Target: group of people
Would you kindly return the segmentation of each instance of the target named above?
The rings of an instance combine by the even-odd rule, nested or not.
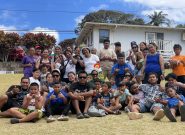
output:
[[[69,113],[76,114],[77,119],[81,119],[93,117],[102,117],[111,114],[120,115],[124,110],[128,115],[129,119],[133,120],[142,118],[144,112],[151,112],[155,114],[153,120],[160,121],[165,115],[171,122],[176,122],[176,115],[181,115],[181,121],[185,121],[185,68],[185,56],[181,54],[182,48],[180,44],[175,44],[173,48],[175,55],[170,58],[168,62],[173,72],[165,76],[164,61],[162,55],[157,52],[157,45],[153,43],[146,44],[145,42],[141,42],[139,45],[134,41],[131,42],[131,49],[127,57],[121,50],[121,42],[115,42],[115,50],[111,49],[109,40],[104,40],[103,44],[103,48],[98,51],[94,48],[82,47],[84,48],[75,47],[74,50],[70,47],[66,47],[65,51],[59,46],[55,46],[53,52],[48,49],[42,49],[38,46],[28,48],[28,54],[23,58],[22,62],[24,77],[22,77],[20,85],[12,85],[4,95],[0,96],[0,116],[5,117],[11,117],[10,122],[13,124],[25,122],[33,122],[45,116],[47,123],[56,121],[54,120],[65,121],[69,121]],[[165,87],[160,85],[161,80],[165,80],[167,81]]]

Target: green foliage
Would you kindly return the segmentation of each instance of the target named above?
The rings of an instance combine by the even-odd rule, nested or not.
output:
[[[71,38],[73,39],[66,39],[60,42],[58,45],[60,45],[62,48],[63,49],[65,50],[67,46],[68,48],[68,46],[72,48],[73,48],[73,47],[75,43],[76,38]]]
[[[92,12],[86,15],[82,21],[82,22],[78,24],[77,28],[75,30],[76,33],[79,33],[83,27],[86,22],[93,22],[106,23],[110,23],[125,24],[129,24],[142,25],[144,24],[144,20],[141,18],[137,18],[132,14],[127,14],[120,11],[108,10],[100,10],[96,12]]]
[[[166,24],[168,27],[170,24],[170,20],[166,18],[167,16],[167,14],[164,14],[162,11],[158,12],[154,11],[154,13],[150,15],[148,15],[148,16],[151,21],[148,23],[155,26],[159,26],[163,24]]]
[[[185,28],[185,24],[179,24],[175,27],[178,28]]]

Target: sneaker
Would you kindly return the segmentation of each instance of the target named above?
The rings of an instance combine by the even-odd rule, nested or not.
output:
[[[89,118],[91,117],[87,114],[89,113],[83,113],[84,118]]]
[[[130,109],[126,106],[124,109],[124,110],[126,113],[130,112]]]
[[[165,116],[172,122],[177,122],[176,118],[175,118],[171,112],[171,110],[167,107],[165,107],[163,108]]]
[[[69,117],[67,116],[62,115],[58,117],[57,120],[60,121],[68,121],[69,119]]]
[[[130,120],[140,119],[144,116],[140,113],[134,112],[130,112],[129,111],[128,116]]]
[[[83,119],[84,117],[85,116],[81,113],[79,113],[76,115],[77,119]]]
[[[164,115],[164,111],[165,110],[161,109],[157,111],[154,116],[153,120],[159,121],[160,120],[163,118],[165,114]]]
[[[184,123],[185,119],[185,105],[181,106],[179,110],[180,112],[181,117],[181,121],[183,121]]]
[[[116,115],[120,115],[122,113],[120,112],[122,111],[118,110],[113,113]]]
[[[54,122],[56,120],[51,114],[47,119],[47,123]]]
[[[19,119],[15,118],[11,118],[10,123],[13,124],[19,123]]]

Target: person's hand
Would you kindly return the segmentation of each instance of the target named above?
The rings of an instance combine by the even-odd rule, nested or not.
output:
[[[63,94],[61,93],[59,93],[58,96],[60,98],[65,98]]]
[[[35,95],[35,100],[38,101],[39,101],[40,97],[41,96]]]
[[[77,99],[80,101],[85,101],[84,96],[81,96],[79,94]]]
[[[13,94],[18,94],[20,90],[18,89],[20,88],[15,88],[11,91],[13,91]]]
[[[32,63],[28,63],[27,66],[30,67],[32,66]]]
[[[178,99],[182,99],[181,98],[179,94],[176,94],[176,98]]]
[[[155,102],[160,103],[161,99],[159,98],[154,98]]]
[[[28,96],[27,94],[27,100],[30,101],[31,101],[32,97],[33,96],[29,94]]]
[[[100,104],[103,104],[104,103],[104,99],[102,97],[100,100]]]
[[[55,95],[51,95],[50,98],[52,100],[56,98],[56,96]]]
[[[117,67],[115,70],[116,73],[120,71],[119,67],[118,69]]]

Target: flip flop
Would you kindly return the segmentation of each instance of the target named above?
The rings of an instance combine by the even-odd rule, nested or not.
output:
[[[176,118],[175,118],[168,107],[165,107],[163,108],[165,116],[172,122],[177,122]]]
[[[181,106],[179,112],[180,110],[181,120],[181,121],[185,121],[185,105]]]

